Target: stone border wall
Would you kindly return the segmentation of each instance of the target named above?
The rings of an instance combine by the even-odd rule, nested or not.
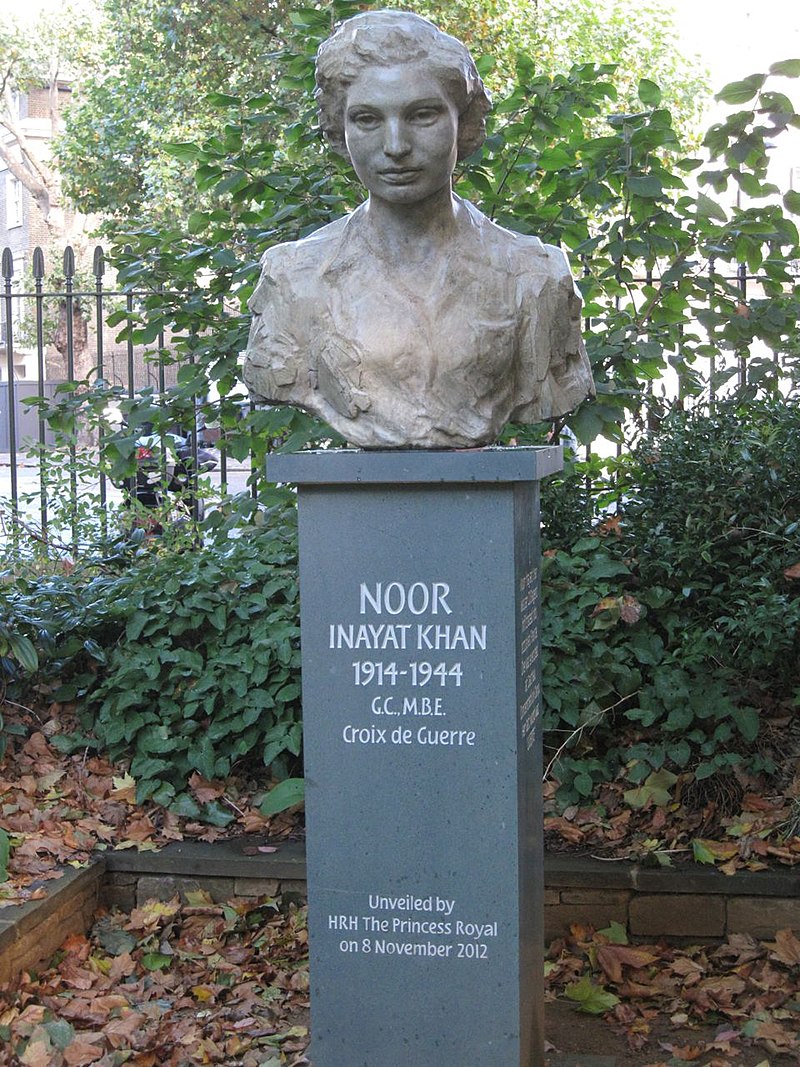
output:
[[[70,934],[84,934],[90,927],[93,917],[101,902],[101,893],[104,876],[103,862],[78,870],[67,868],[60,879],[44,882],[48,895],[40,900],[32,900],[21,906],[7,908],[0,911],[0,983],[8,983],[21,972],[35,967],[52,956]]]
[[[61,879],[45,882],[47,897],[0,911],[0,984],[50,958],[70,933],[85,933],[100,905],[130,910],[148,899],[168,899],[195,889],[204,889],[215,900],[294,894],[301,901],[305,894],[305,857],[302,843],[277,845],[274,852],[259,852],[259,842],[250,838],[209,843],[179,842],[158,852],[109,852],[86,870],[67,869]],[[733,933],[747,933],[758,938],[772,938],[777,930],[790,926],[800,931],[800,871],[784,870],[757,872],[740,871],[730,878],[713,869],[689,867],[671,869],[651,868],[565,855],[549,855],[545,862],[545,936],[548,941],[567,932],[573,923],[588,924],[600,930],[614,921],[626,926],[632,939],[667,937],[673,940],[719,940]]]
[[[733,933],[746,933],[758,938],[772,938],[777,930],[788,927],[800,929],[800,872],[791,869],[755,872],[741,871],[729,877],[712,868],[685,867],[669,868],[642,868],[634,865],[569,856],[549,856],[545,865],[545,927],[548,940],[566,933],[572,923],[590,924],[600,930],[614,921],[626,926],[632,939],[667,937],[671,939],[722,939]]]

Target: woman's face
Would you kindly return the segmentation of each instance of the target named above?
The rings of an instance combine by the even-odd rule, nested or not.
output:
[[[372,197],[396,204],[420,202],[449,187],[457,156],[458,112],[455,104],[433,74],[421,66],[410,64],[391,67],[366,67],[348,89],[345,108],[345,141],[357,175]]]

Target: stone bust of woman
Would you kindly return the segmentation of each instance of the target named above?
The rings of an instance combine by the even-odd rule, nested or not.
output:
[[[594,391],[581,335],[581,303],[562,250],[497,226],[452,190],[453,167],[482,144],[489,99],[468,49],[419,15],[375,10],[346,20],[319,49],[316,71],[321,127],[332,149],[347,156],[370,196],[357,210],[299,241],[274,246],[265,253],[261,278],[250,302],[253,317],[243,376],[255,400],[296,405],[324,419],[354,445],[367,448],[463,448],[492,443],[508,421],[537,421],[565,414]]]

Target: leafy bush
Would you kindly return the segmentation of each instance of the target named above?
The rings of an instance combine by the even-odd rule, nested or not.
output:
[[[666,585],[679,594],[682,634],[671,634],[672,642],[682,638],[685,662],[713,660],[739,687],[782,694],[797,680],[800,657],[800,585],[785,572],[800,562],[800,412],[794,404],[763,402],[746,405],[722,404],[713,411],[674,416],[638,450],[625,509],[625,525],[637,549],[638,576],[643,586]]]
[[[756,746],[762,712],[770,703],[796,704],[800,693],[800,468],[800,413],[792,406],[766,403],[672,416],[615,470],[625,511],[594,515],[611,491],[597,466],[576,463],[542,489],[545,518],[542,636],[546,747],[565,804],[590,796],[598,784],[623,773],[632,785],[631,796],[643,800],[677,773],[691,772],[697,780],[742,764],[754,770],[771,770]],[[295,526],[291,494],[259,526],[249,525],[233,538],[223,518],[209,544],[180,551],[162,541],[148,552],[111,555],[77,572],[21,578],[0,588],[0,646],[8,681],[18,684],[24,668],[63,701],[76,701],[84,733],[57,741],[63,748],[97,745],[113,759],[130,760],[140,798],[222,823],[229,816],[216,805],[201,813],[184,789],[191,773],[224,778],[237,761],[258,755],[278,779],[293,775],[301,746]],[[295,778],[287,778],[287,798],[299,798]]]
[[[139,801],[150,799],[177,812],[224,823],[231,817],[212,803],[201,812],[184,787],[195,770],[208,779],[225,777],[237,761],[256,755],[281,779],[289,774],[301,748],[298,618],[294,508],[280,505],[263,514],[265,521],[235,537],[219,536],[212,544],[183,553],[151,551],[117,574],[100,574],[89,579],[58,575],[21,583],[2,597],[18,607],[28,639],[38,647],[42,668],[37,678],[40,685],[50,679],[55,700],[74,701],[84,734],[56,737],[53,742],[67,752],[85,745],[99,747],[113,759],[129,759]]]
[[[698,780],[742,763],[754,770],[771,770],[771,764],[754,750],[763,705],[772,702],[796,703],[800,692],[800,588],[796,576],[800,556],[800,412],[790,406],[762,402],[745,408],[722,406],[710,413],[675,414],[625,463],[625,514],[608,516],[590,535],[547,549],[543,567],[543,675],[548,746],[564,803],[589,797],[598,782],[612,778],[622,767],[635,786],[665,768],[692,771]],[[550,503],[582,497],[581,470],[577,466],[549,496]]]

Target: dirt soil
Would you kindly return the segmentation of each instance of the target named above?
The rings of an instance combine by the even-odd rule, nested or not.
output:
[[[615,1067],[708,1067],[798,1067],[798,1059],[793,1055],[772,1055],[757,1047],[737,1048],[737,1040],[725,1039],[724,1034],[732,1028],[723,1022],[701,1025],[691,1028],[675,1026],[662,1014],[652,1021],[650,1038],[644,1048],[636,1050],[630,1048],[625,1035],[616,1033],[604,1019],[577,1011],[574,1005],[564,1000],[551,1000],[545,1006],[546,1067],[559,1067],[566,1056],[570,1067],[582,1067],[580,1057],[587,1057],[586,1067],[593,1067],[588,1057],[601,1057],[613,1060]],[[293,1019],[295,1025],[310,1026],[308,1011]],[[313,1060],[304,1060],[308,1067],[313,1067]],[[714,1042],[720,1032],[723,1040]],[[715,1042],[718,1048],[710,1048]]]
[[[673,1067],[683,1064],[693,1067],[798,1067],[797,1054],[777,1055],[766,1052],[763,1047],[742,1045],[742,1039],[727,1037],[734,1028],[723,1020],[688,1027],[673,1025],[665,1015],[657,1015],[650,1023],[651,1029],[646,1045],[639,1050],[630,1048],[626,1034],[616,1033],[605,1019],[577,1011],[574,1005],[564,999],[545,1003],[546,1067],[558,1067],[560,1056],[588,1056],[613,1058],[617,1067]],[[570,1067],[579,1067],[579,1061],[570,1060]]]

